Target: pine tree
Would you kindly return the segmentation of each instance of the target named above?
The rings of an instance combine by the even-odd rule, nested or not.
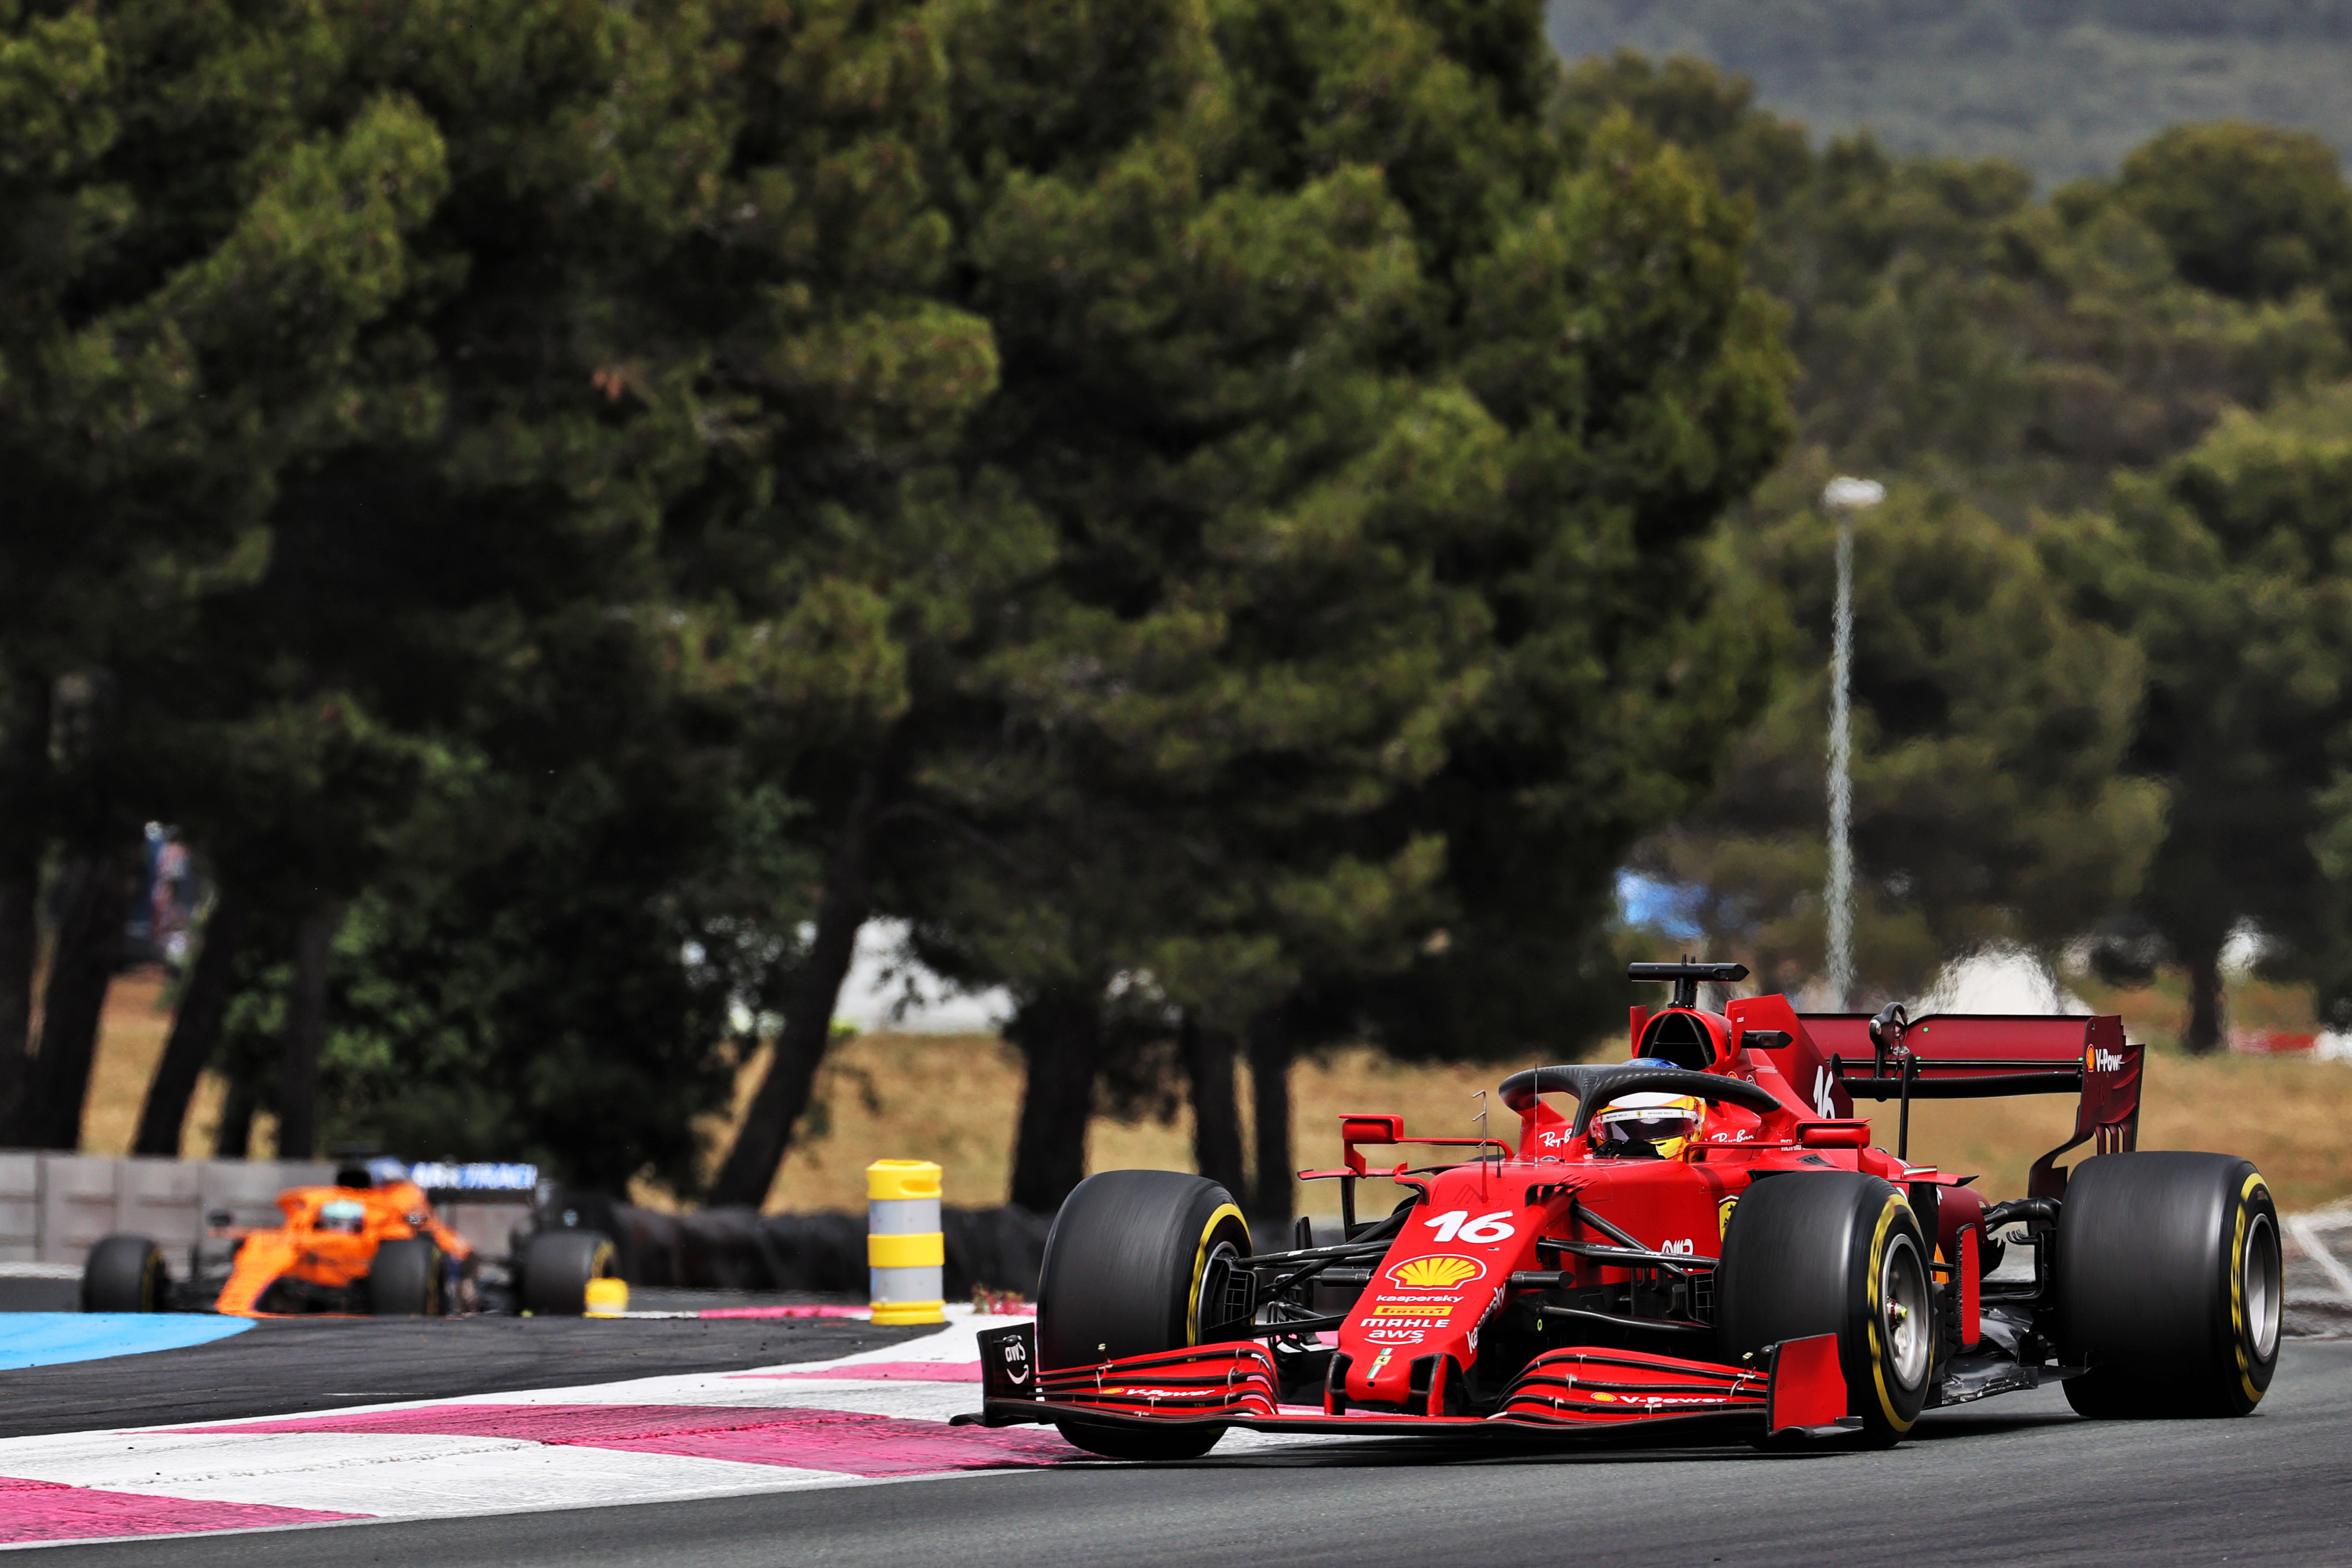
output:
[[[2342,386],[2313,398],[2290,400],[2265,416],[2237,414],[2160,473],[2119,483],[2113,513],[2076,518],[2064,539],[2068,572],[2084,608],[2128,632],[2147,655],[2149,685],[2130,762],[2164,788],[2166,815],[2141,901],[2189,977],[2191,1009],[2184,1041],[2191,1050],[2212,1051],[2224,1038],[2218,958],[2235,925],[2250,921],[2274,947],[2269,960],[2282,973],[2318,983],[2323,1009],[2342,1017],[2348,963],[2343,915],[2343,776],[2352,736],[2352,577],[2343,558],[2352,456],[2341,419],[2351,400]]]
[[[442,145],[430,122],[405,96],[378,92],[324,110],[315,68],[332,27],[322,10],[303,5],[205,7],[134,4],[97,10],[9,10],[4,21],[11,89],[0,98],[0,200],[8,237],[0,258],[0,464],[10,475],[12,521],[0,552],[0,671],[5,669],[8,816],[0,858],[0,1086],[16,1142],[74,1145],[94,1032],[127,894],[118,846],[131,840],[136,808],[103,781],[137,699],[121,689],[116,670],[185,631],[191,609],[257,566],[265,517],[289,467],[370,413],[361,391],[360,339],[417,279],[413,235],[446,184]],[[42,849],[53,834],[66,837],[84,917],[64,928],[33,1085],[24,1085],[33,917]],[[79,776],[47,776],[60,755]]]

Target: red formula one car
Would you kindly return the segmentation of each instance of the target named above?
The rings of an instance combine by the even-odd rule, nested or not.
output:
[[[2282,1299],[2279,1228],[2270,1192],[2251,1163],[2221,1154],[2134,1152],[2142,1058],[2115,1017],[1801,1015],[1780,994],[1734,1000],[1719,1015],[1696,1008],[1696,983],[1745,979],[1737,964],[1634,964],[1631,978],[1674,983],[1671,1006],[1633,1011],[1631,1061],[1519,1071],[1498,1092],[1521,1121],[1516,1149],[1499,1140],[1407,1138],[1400,1117],[1344,1117],[1342,1167],[1300,1174],[1340,1183],[1343,1239],[1259,1252],[1228,1193],[1198,1176],[1140,1170],[1100,1173],[1079,1185],[1060,1212],[1045,1254],[1036,1322],[982,1335],[985,1424],[1052,1423],[1076,1446],[1118,1458],[1177,1458],[1204,1454],[1228,1428],[1356,1434],[1575,1436],[1680,1424],[1724,1426],[1759,1441],[1847,1432],[1866,1444],[1896,1442],[1925,1410],[2062,1380],[2073,1408],[2091,1416],[2244,1415],[2262,1398],[2275,1368]],[[1907,1161],[1910,1100],[2061,1092],[2079,1098],[2074,1136],[2033,1164],[2026,1197],[1989,1205],[1961,1176]],[[1414,1193],[1384,1219],[1355,1222],[1355,1186],[1367,1177],[1393,1180]],[[1447,1163],[1373,1167],[1360,1150],[1401,1143],[1466,1146]],[[1854,1100],[1897,1102],[1896,1152],[1874,1147]],[[2004,1232],[2032,1255],[2032,1270],[2001,1269]],[[2054,1160],[2088,1142],[2096,1156],[2068,1173]]]

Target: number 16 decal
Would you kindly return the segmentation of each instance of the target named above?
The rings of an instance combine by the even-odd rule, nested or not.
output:
[[[1496,1243],[1510,1238],[1515,1233],[1515,1227],[1508,1220],[1510,1210],[1497,1211],[1471,1219],[1468,1211],[1457,1209],[1428,1217],[1423,1223],[1436,1230],[1436,1239],[1441,1242],[1459,1241],[1476,1244]]]

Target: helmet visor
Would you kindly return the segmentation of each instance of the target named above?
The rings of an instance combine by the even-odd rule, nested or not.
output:
[[[1598,1119],[1603,1137],[1613,1142],[1642,1142],[1656,1143],[1688,1136],[1695,1127],[1695,1118],[1683,1111],[1636,1110],[1619,1113],[1605,1113]]]

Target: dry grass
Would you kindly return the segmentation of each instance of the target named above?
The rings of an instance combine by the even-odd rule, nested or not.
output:
[[[863,1167],[876,1157],[934,1159],[945,1168],[949,1202],[979,1207],[1004,1201],[1022,1078],[1018,1056],[994,1037],[876,1034],[839,1044],[818,1078],[816,1110],[769,1195],[772,1210],[856,1209],[865,1200]],[[2352,1193],[2352,1064],[2227,1056],[2193,1059],[2170,1047],[2186,1009],[2178,984],[2135,991],[2082,989],[2094,1005],[2124,1012],[2132,1038],[2153,1040],[2144,1094],[2141,1148],[2206,1148],[2244,1154],[2263,1168],[2289,1209],[2309,1208]],[[1402,1112],[1412,1132],[1468,1136],[1477,1092],[1503,1075],[1494,1068],[1402,1066],[1360,1047],[1301,1065],[1294,1074],[1294,1152],[1301,1166],[1336,1163],[1336,1119],[1347,1111]],[[1980,1187],[1992,1195],[2017,1195],[2031,1160],[2067,1134],[2073,1102],[2053,1098],[1925,1103],[1914,1108],[1913,1157],[1981,1174]],[[110,995],[81,1146],[90,1152],[125,1152],[170,1020],[160,971],[125,974]],[[1095,1119],[1087,1131],[1089,1169],[1192,1168],[1189,1117],[1166,1124]],[[2310,1028],[2307,994],[2252,982],[2233,991],[2231,1018],[2246,1027]],[[208,1074],[192,1109],[186,1152],[210,1153],[223,1087]],[[1302,1191],[1301,1199],[1318,1214],[1337,1205],[1329,1186]],[[740,1083],[737,1115],[765,1062],[750,1062]],[[713,1150],[723,1148],[733,1117],[709,1125]],[[256,1154],[269,1149],[268,1118],[257,1118]],[[1883,1141],[1894,1141],[1892,1109],[1879,1121]],[[1370,1214],[1388,1201],[1367,1190],[1362,1207]],[[640,1200],[666,1203],[658,1190],[641,1189]]]
[[[147,1090],[171,1025],[171,994],[163,970],[150,965],[120,975],[109,991],[83,1122],[81,1150],[92,1153],[118,1155],[129,1152]],[[225,1095],[225,1083],[209,1072],[203,1077],[193,1100],[182,1147],[188,1155],[210,1155]]]
[[[804,1211],[859,1207],[866,1202],[863,1167],[875,1157],[932,1159],[943,1166],[949,1204],[983,1207],[1005,1201],[1022,1079],[1019,1057],[994,1037],[875,1034],[838,1044],[819,1076],[808,1135],[793,1149],[769,1196],[770,1209]],[[1496,1075],[1486,1069],[1407,1068],[1360,1047],[1300,1065],[1293,1073],[1293,1143],[1301,1163],[1337,1163],[1336,1120],[1347,1111],[1397,1111],[1406,1115],[1410,1131],[1469,1136],[1475,1093]],[[1097,1116],[1086,1130],[1089,1170],[1132,1168],[1192,1169],[1192,1121],[1187,1111],[1171,1122],[1122,1122]],[[740,1087],[738,1114],[765,1065],[764,1055],[748,1064]],[[1244,1143],[1250,1137],[1248,1072],[1241,1074]],[[724,1123],[712,1126],[714,1147],[723,1147]],[[1366,1212],[1381,1200],[1367,1192]]]

